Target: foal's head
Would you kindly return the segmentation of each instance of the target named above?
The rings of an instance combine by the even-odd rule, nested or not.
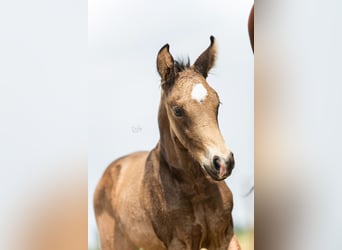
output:
[[[213,67],[216,57],[216,46],[214,37],[210,36],[211,44],[198,58],[192,66],[187,63],[182,63],[175,61],[170,53],[168,44],[161,48],[158,54],[157,61],[157,68],[161,77],[162,85],[162,94],[161,105],[165,107],[169,124],[170,131],[163,131],[166,133],[171,133],[171,138],[180,151],[191,155],[194,160],[215,180],[222,180],[229,176],[234,166],[234,160],[232,152],[227,148],[219,129],[217,117],[220,102],[219,97],[215,90],[205,81],[209,71]]]

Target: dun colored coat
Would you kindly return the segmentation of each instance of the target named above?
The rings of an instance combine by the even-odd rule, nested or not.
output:
[[[210,37],[211,44],[199,57],[191,67],[189,63],[175,61],[170,53],[168,44],[161,48],[157,57],[157,68],[160,75],[162,88],[158,119],[160,134],[160,140],[155,148],[149,152],[138,152],[123,157],[115,161],[107,168],[96,189],[94,200],[94,206],[102,250],[127,250],[143,248],[145,250],[197,250],[204,248],[211,250],[226,250],[241,249],[234,235],[232,216],[233,200],[231,192],[223,180],[230,175],[234,165],[234,158],[232,153],[226,146],[219,129],[217,118],[220,101],[217,93],[205,82],[209,71],[213,66],[216,58],[216,46],[214,37]]]

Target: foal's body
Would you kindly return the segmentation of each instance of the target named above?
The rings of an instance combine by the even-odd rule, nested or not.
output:
[[[230,174],[234,165],[233,155],[225,146],[221,135],[218,131],[217,120],[212,126],[210,121],[215,118],[214,109],[210,109],[211,101],[213,106],[218,106],[217,94],[205,82],[206,76],[213,63],[205,64],[210,56],[215,57],[214,37],[211,45],[196,62],[194,68],[188,67],[173,72],[174,76],[168,79],[170,72],[169,68],[174,67],[174,62],[168,50],[168,46],[162,48],[158,55],[158,70],[162,78],[163,90],[158,118],[160,133],[160,140],[156,147],[150,152],[138,152],[121,158],[112,163],[105,172],[95,192],[94,203],[102,250],[125,249],[164,250],[197,250],[204,248],[211,250],[240,249],[234,236],[231,212],[233,205],[232,193],[222,180]],[[195,107],[192,113],[197,113],[197,117],[193,115],[190,120],[189,108],[182,98],[191,94],[196,99],[192,103]],[[194,92],[195,85],[201,83],[208,92],[199,96],[200,91]],[[182,88],[178,94],[176,86],[190,85],[187,89]],[[211,110],[205,113],[206,106]]]
[[[208,182],[204,176],[197,176],[193,183],[188,183],[180,177],[181,173],[173,173],[172,169],[160,162],[160,149],[159,144],[151,153],[145,152],[140,152],[129,155],[114,162],[109,166],[97,189],[102,197],[96,197],[99,203],[95,203],[95,208],[98,212],[97,218],[100,232],[110,229],[103,238],[101,236],[101,242],[108,242],[102,246],[102,250],[113,249],[137,249],[137,245],[145,250],[176,249],[194,249],[198,250],[202,247],[209,249],[222,249],[227,250],[227,246],[233,234],[233,228],[231,216],[232,204],[232,195],[224,182]]]

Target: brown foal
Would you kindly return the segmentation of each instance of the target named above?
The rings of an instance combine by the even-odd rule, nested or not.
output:
[[[122,250],[131,249],[158,250],[162,249],[175,250],[198,250],[204,248],[210,250],[232,250],[241,249],[234,235],[232,216],[233,200],[231,192],[223,180],[230,175],[234,167],[234,158],[232,153],[226,146],[219,129],[217,118],[220,101],[217,93],[206,81],[209,70],[213,67],[216,57],[216,46],[214,37],[210,37],[211,42],[209,47],[201,54],[192,66],[188,63],[175,61],[170,53],[168,44],[161,48],[157,57],[157,68],[160,75],[162,88],[158,119],[160,134],[160,140],[156,147],[150,152],[138,152],[123,157],[113,162],[106,170],[97,186],[94,198],[94,205],[102,250]]]

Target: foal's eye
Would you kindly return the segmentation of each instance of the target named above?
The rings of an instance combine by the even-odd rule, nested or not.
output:
[[[183,109],[177,106],[174,106],[173,109],[174,115],[178,117],[182,117],[184,114],[184,113]]]

